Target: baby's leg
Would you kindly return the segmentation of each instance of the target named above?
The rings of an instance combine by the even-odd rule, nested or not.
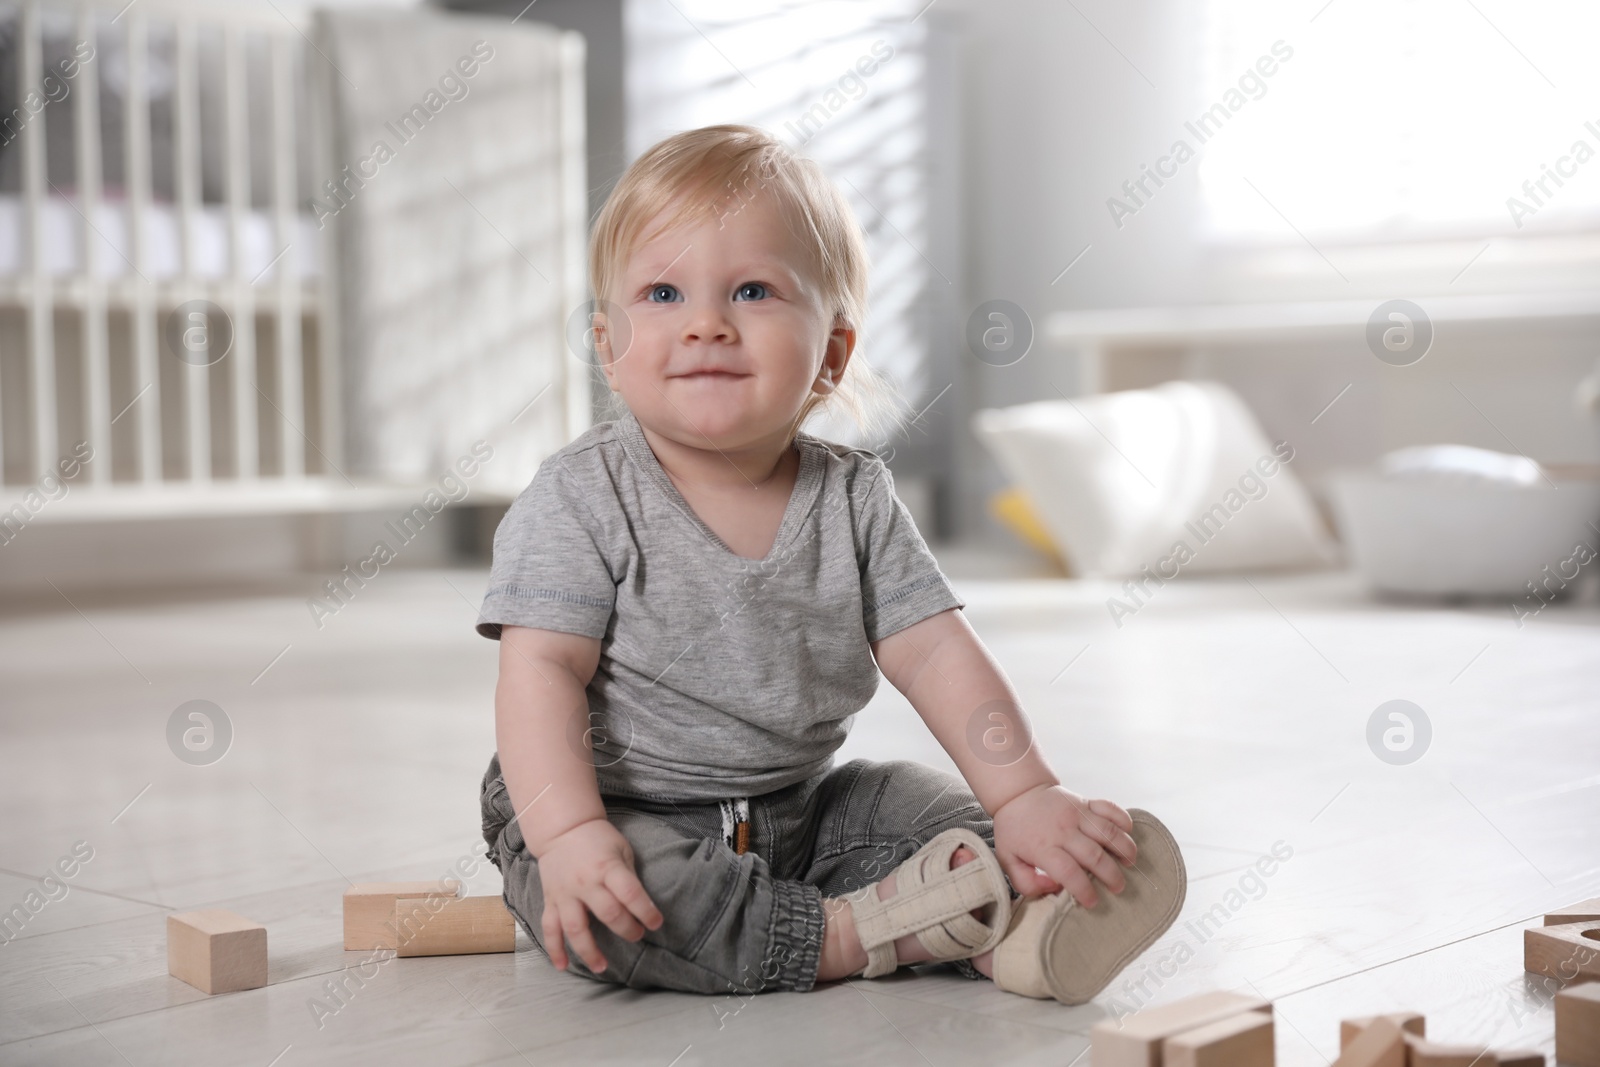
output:
[[[811,821],[816,830],[812,865],[804,877],[822,890],[829,919],[820,981],[859,973],[867,963],[855,932],[848,897],[877,881],[879,895],[887,899],[892,893],[894,869],[931,838],[951,827],[967,827],[993,848],[993,821],[960,778],[913,761],[897,760],[879,762],[857,759],[835,768],[817,792]],[[905,963],[931,958],[913,934],[896,940],[897,957]],[[992,951],[953,965],[969,977],[992,976]],[[964,846],[952,856],[952,866],[959,866],[976,858]]]
[[[594,973],[568,943],[569,970],[589,978],[639,989],[658,988],[689,992],[744,995],[770,990],[808,990],[813,986],[823,945],[825,921],[821,893],[814,885],[774,878],[764,858],[754,852],[737,854],[722,842],[717,804],[682,804],[667,817],[606,798],[607,816],[633,847],[636,874],[665,920],[636,941],[623,939],[592,914],[588,925],[607,967]],[[492,782],[484,792],[486,835],[498,829],[495,853],[504,876],[506,905],[532,939],[543,948],[541,921],[545,905],[536,862],[513,825],[504,823],[510,806]]]
[[[861,947],[848,897],[831,897],[822,901],[828,920],[817,981],[829,981],[851,976],[864,970],[868,963],[867,952]],[[903,964],[928,961],[933,956],[912,933],[894,940],[897,957]],[[880,899],[889,900],[897,893],[896,876],[892,874],[876,884],[876,892]],[[984,976],[991,977],[993,949],[973,958],[970,962]],[[970,849],[962,846],[952,855],[951,868],[962,866],[976,858]],[[982,920],[983,908],[972,910],[973,916]],[[872,886],[856,892],[873,892]]]

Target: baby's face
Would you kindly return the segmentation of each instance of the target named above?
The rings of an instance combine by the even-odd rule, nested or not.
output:
[[[785,439],[795,415],[810,391],[829,392],[833,386],[817,381],[826,361],[836,383],[854,343],[854,331],[837,322],[824,304],[803,249],[789,230],[771,196],[760,193],[720,218],[711,215],[653,237],[651,225],[621,274],[611,299],[629,321],[611,326],[609,333],[627,351],[615,360],[602,348],[601,362],[610,382],[642,425],[687,447],[729,450]]]

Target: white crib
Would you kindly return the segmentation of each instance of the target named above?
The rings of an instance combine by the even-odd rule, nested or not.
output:
[[[85,496],[111,513],[183,511],[226,496],[194,493],[220,482],[239,488],[264,480],[316,491],[341,461],[336,353],[319,321],[324,308],[316,230],[299,211],[298,172],[317,142],[300,115],[317,112],[311,101],[296,107],[296,85],[303,82],[302,31],[268,6],[261,9],[92,0],[63,4],[27,0],[12,7],[18,110],[8,115],[20,152],[20,194],[0,198],[0,413],[0,446],[8,488],[61,475],[57,464],[83,440],[94,454],[79,476],[74,512],[83,513]],[[220,38],[221,52],[209,72],[220,85],[221,138],[201,155],[202,38]],[[121,188],[106,195],[101,82],[110,78],[120,98]],[[265,56],[267,131],[248,128],[246,40]],[[152,193],[152,111],[171,129],[170,199]],[[270,137],[268,204],[253,207],[250,137]],[[71,185],[50,174],[51,123],[72,128]],[[203,163],[221,172],[222,204],[202,201]],[[231,330],[205,312],[173,315],[201,300],[223,311]],[[66,56],[46,65],[46,44],[62,36],[71,43]],[[226,331],[233,335],[224,359],[202,347]],[[163,352],[163,334],[176,335],[186,352]]]
[[[360,420],[376,409],[368,394],[346,395],[383,378],[363,351],[353,371],[341,359],[340,302],[361,314],[362,282],[335,226],[360,227],[341,218],[320,230],[309,208],[343,149],[335,126],[356,105],[332,69],[314,11],[289,5],[160,0],[16,0],[0,3],[0,39],[9,39],[16,111],[0,111],[0,285],[0,456],[5,508],[29,489],[62,477],[62,460],[87,443],[94,456],[71,481],[72,493],[29,519],[105,518],[370,508],[413,497],[427,476],[419,459],[402,475],[344,458],[362,450]],[[581,42],[562,37],[555,49],[562,124],[561,151],[539,165],[561,187],[559,226],[540,220],[550,247],[511,250],[561,267],[553,295],[541,306],[540,381],[556,384],[560,411],[532,434],[525,419],[512,443],[519,469],[587,425],[587,372],[564,352],[561,314],[582,298],[583,208]],[[401,14],[423,42],[443,14]],[[469,355],[453,349],[440,357],[464,364],[458,377],[482,380]],[[434,445],[428,461],[481,427],[450,427],[450,445]],[[501,463],[502,488],[532,475]]]

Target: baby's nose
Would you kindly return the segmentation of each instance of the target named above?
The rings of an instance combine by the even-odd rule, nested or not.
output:
[[[702,304],[691,307],[685,319],[682,332],[682,340],[719,341],[730,341],[736,338],[737,334],[729,318],[713,305]]]

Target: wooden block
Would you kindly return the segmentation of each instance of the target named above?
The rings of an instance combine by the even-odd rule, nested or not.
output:
[[[1585,983],[1558,992],[1555,997],[1555,1024],[1556,1028],[1555,1057],[1558,1062],[1576,1067],[1600,1067],[1600,984]]]
[[[1413,1012],[1383,1013],[1383,1017],[1389,1019],[1399,1025],[1402,1031],[1426,1037],[1425,1018],[1422,1014]],[[1367,1016],[1342,1020],[1340,1026],[1340,1046],[1342,1051],[1367,1026],[1371,1024],[1377,1016]]]
[[[1524,930],[1524,962],[1526,971],[1546,975],[1565,982],[1578,978],[1600,979],[1600,921],[1529,928]]]
[[[1496,1055],[1481,1046],[1447,1045],[1429,1041],[1408,1033],[1405,1038],[1407,1046],[1407,1067],[1497,1067],[1498,1062]]]
[[[515,952],[515,921],[499,896],[477,896],[462,898],[396,899],[393,921],[397,936],[397,954],[402,957],[509,952]]]
[[[1357,1035],[1334,1062],[1332,1067],[1406,1067],[1407,1054],[1404,1033],[1399,1023],[1385,1016],[1378,1016]]]
[[[1544,917],[1544,925],[1556,925],[1579,922],[1600,922],[1600,896],[1548,913]]]
[[[1270,1003],[1260,998],[1224,991],[1213,991],[1121,1018],[1102,1020],[1091,1029],[1091,1067],[1162,1067],[1162,1048],[1165,1039],[1245,1012],[1272,1012]]]
[[[397,948],[396,935],[392,925],[395,900],[431,897],[458,897],[460,884],[451,878],[440,881],[428,881],[354,884],[346,888],[343,899],[344,947],[347,951]]]
[[[1495,1053],[1498,1063],[1498,1067],[1545,1067],[1546,1060],[1542,1053],[1535,1051],[1499,1051]]]
[[[1167,1038],[1163,1043],[1163,1067],[1275,1067],[1274,1019],[1270,1014],[1250,1011]]]
[[[167,915],[167,948],[169,974],[208,994],[216,994],[263,987],[268,983],[267,928],[227,910],[214,909]]]

